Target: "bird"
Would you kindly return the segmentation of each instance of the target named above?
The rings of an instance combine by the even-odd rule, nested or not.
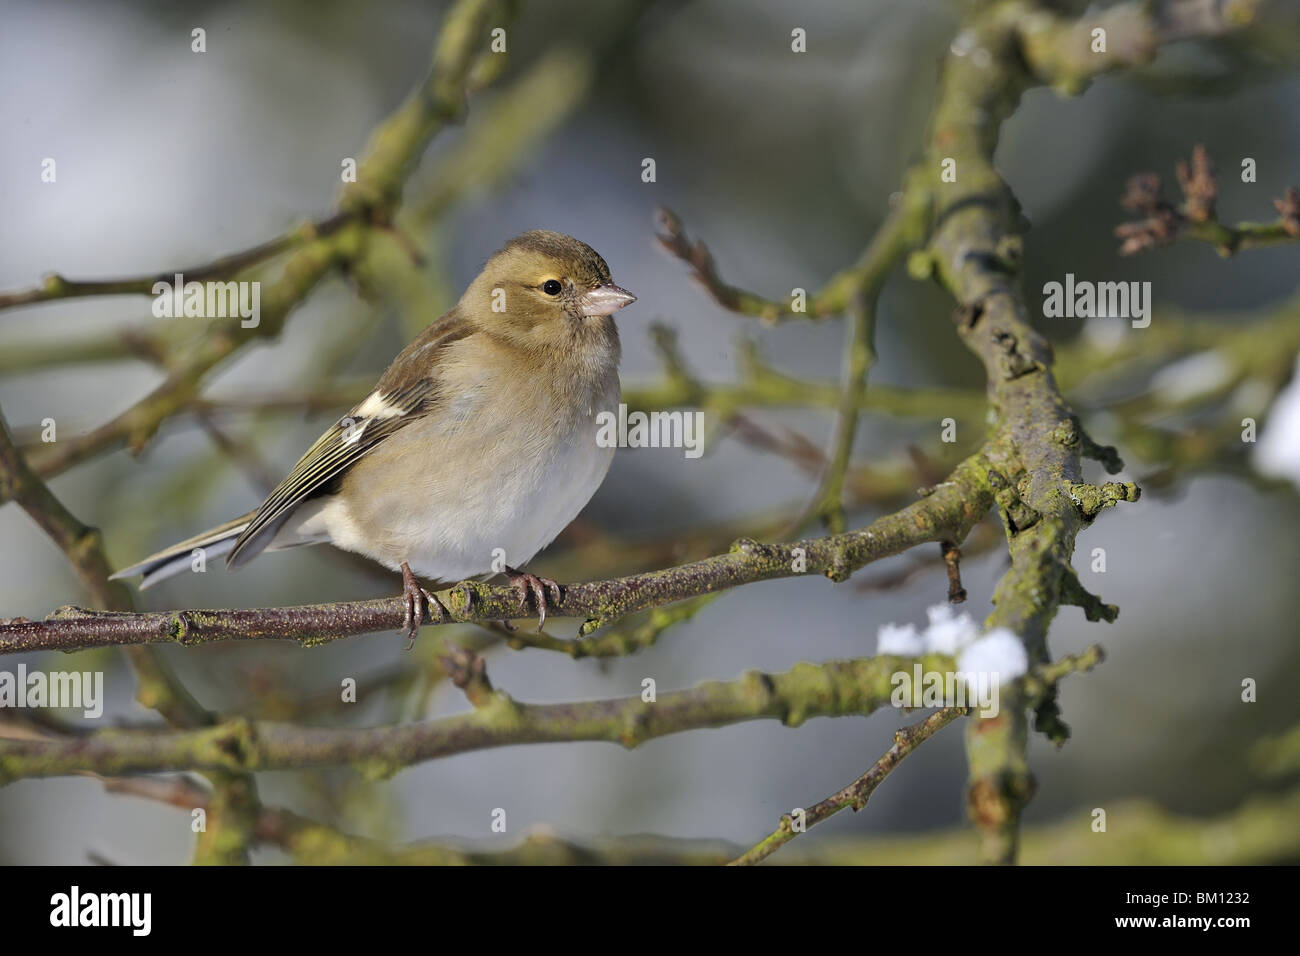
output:
[[[228,568],[239,568],[263,552],[322,543],[366,557],[403,576],[404,630],[410,648],[426,616],[444,622],[450,612],[416,577],[453,583],[505,571],[525,610],[531,596],[543,627],[548,603],[563,601],[558,583],[518,570],[549,544],[577,516],[603,482],[615,453],[611,443],[597,441],[599,416],[613,413],[621,399],[618,365],[622,351],[613,315],[637,298],[613,282],[607,262],[585,242],[555,231],[531,230],[514,237],[490,257],[454,307],[430,324],[394,359],[370,393],[326,430],[257,509],[170,547],[114,574],[113,579],[142,575],[142,589],[191,567],[198,548],[206,559],[224,554]]]

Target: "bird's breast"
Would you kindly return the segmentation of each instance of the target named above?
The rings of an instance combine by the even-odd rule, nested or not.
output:
[[[526,563],[572,521],[592,497],[607,473],[615,449],[597,443],[599,413],[616,410],[620,396],[617,374],[613,369],[588,381],[529,381],[527,376],[483,376],[478,382],[462,382],[433,412],[401,429],[358,463],[344,481],[339,494],[322,512],[331,540],[342,548],[363,553],[395,570],[405,560],[416,573],[435,580],[452,581]]]

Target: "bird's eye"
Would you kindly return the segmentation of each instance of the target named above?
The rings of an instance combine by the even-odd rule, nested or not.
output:
[[[547,294],[553,296],[559,295],[562,290],[562,284],[557,280],[552,279],[545,281],[541,288]]]

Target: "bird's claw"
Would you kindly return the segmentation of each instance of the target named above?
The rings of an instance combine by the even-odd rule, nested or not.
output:
[[[413,646],[427,612],[431,620],[441,623],[449,619],[449,612],[435,594],[421,586],[405,561],[401,567],[403,582],[403,596],[405,603],[405,612],[402,631],[408,638],[405,650],[410,650]]]
[[[563,600],[563,588],[552,579],[540,577],[508,567],[505,570],[511,585],[520,598],[519,608],[521,612],[527,610],[530,594],[536,607],[539,618],[538,632],[543,630],[548,609],[561,604]]]

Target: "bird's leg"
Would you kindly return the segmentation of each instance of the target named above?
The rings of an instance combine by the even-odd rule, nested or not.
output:
[[[520,598],[519,610],[527,609],[529,596],[531,594],[539,615],[538,632],[543,629],[548,608],[553,606],[548,598],[548,593],[554,596],[553,601],[556,606],[563,601],[563,588],[552,579],[538,577],[506,566],[505,571],[513,587]]]
[[[403,583],[403,595],[405,602],[405,612],[403,630],[407,635],[408,641],[405,649],[409,651],[413,646],[427,611],[431,619],[440,623],[448,620],[449,612],[433,593],[421,586],[407,563],[403,561],[401,568]]]

